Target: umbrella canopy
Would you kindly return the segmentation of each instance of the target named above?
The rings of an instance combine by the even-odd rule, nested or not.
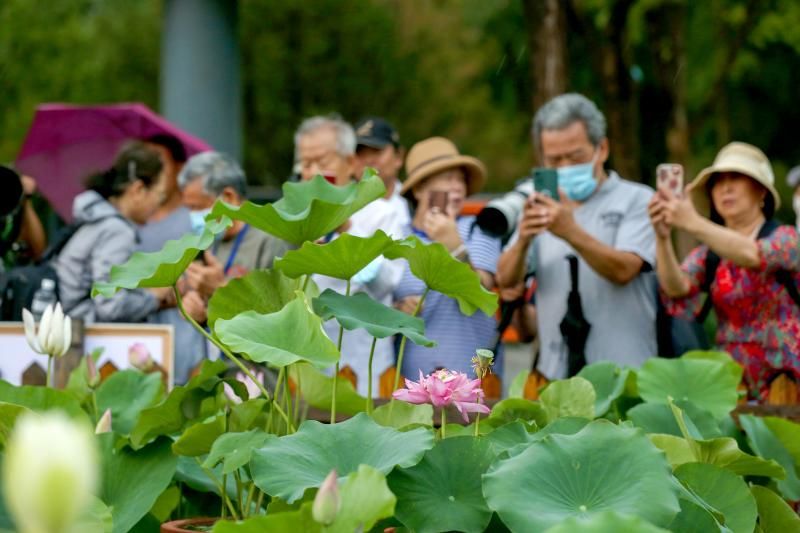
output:
[[[578,270],[579,264],[576,256],[571,255],[566,257],[569,261],[571,281],[571,290],[568,296],[567,311],[560,325],[560,329],[568,349],[568,376],[571,377],[575,375],[586,365],[585,348],[591,327],[584,314],[578,284]]]
[[[83,181],[86,176],[110,167],[118,150],[126,140],[147,138],[156,135],[164,134],[173,136],[183,143],[188,156],[212,149],[206,142],[181,130],[158,115],[140,102],[108,105],[84,106],[61,104],[44,104],[37,107],[36,113],[16,162],[19,171],[35,178],[39,190],[61,217],[68,221],[72,220],[72,202],[76,195],[84,190]]]

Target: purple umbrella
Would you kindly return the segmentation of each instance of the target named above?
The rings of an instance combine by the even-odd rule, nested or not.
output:
[[[90,174],[108,168],[113,162],[115,155],[122,144],[129,139],[142,139],[159,134],[173,135],[183,143],[188,156],[212,149],[206,142],[179,129],[139,102],[109,105],[85,106],[62,104],[45,104],[38,106],[33,121],[16,162],[19,171],[35,178],[40,191],[61,217],[68,221],[72,220],[72,203],[75,196],[84,190],[83,179]]]

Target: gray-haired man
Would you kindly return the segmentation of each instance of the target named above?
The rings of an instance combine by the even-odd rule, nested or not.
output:
[[[557,169],[561,200],[556,201],[543,194],[533,194],[527,204],[514,237],[499,260],[497,278],[500,287],[509,288],[520,284],[527,272],[534,273],[537,281],[536,300],[540,341],[539,370],[550,379],[564,378],[567,374],[569,349],[559,326],[567,312],[567,302],[571,287],[568,256],[577,256],[579,288],[585,318],[591,326],[584,350],[587,363],[606,360],[622,365],[638,366],[657,352],[655,282],[652,271],[655,259],[654,233],[648,222],[647,204],[654,192],[649,187],[623,180],[613,171],[603,169],[609,153],[605,118],[596,105],[582,95],[571,93],[554,98],[536,112],[532,131],[534,146],[544,166]]]
[[[186,269],[186,278],[192,291],[184,299],[184,303],[195,319],[202,322],[205,318],[205,304],[217,288],[225,284],[228,279],[240,277],[255,269],[270,268],[275,258],[282,255],[289,247],[288,243],[249,226],[241,221],[234,221],[233,225],[224,232],[222,240],[204,254],[204,262],[195,261]],[[205,152],[191,157],[180,172],[178,180],[182,193],[183,203],[190,211],[193,229],[197,231],[202,229],[205,217],[210,211],[215,201],[219,199],[237,207],[245,201],[247,184],[244,173],[236,161],[227,155],[215,152]]]

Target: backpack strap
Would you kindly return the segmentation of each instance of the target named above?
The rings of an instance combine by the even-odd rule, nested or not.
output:
[[[701,323],[705,321],[712,307],[712,302],[710,293],[710,289],[716,275],[716,271],[720,263],[720,258],[716,253],[709,249],[706,256],[706,271],[704,280],[701,290],[707,294],[706,299],[701,310],[696,317],[696,321]],[[783,285],[789,295],[798,307],[800,307],[800,294],[791,273],[782,269],[776,272],[775,276],[779,283]],[[770,236],[781,224],[774,219],[770,219],[765,222],[759,230],[756,239],[759,240]]]

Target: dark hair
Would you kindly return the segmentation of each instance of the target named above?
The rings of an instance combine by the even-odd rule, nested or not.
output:
[[[145,142],[163,147],[168,150],[173,160],[178,163],[184,163],[188,160],[186,149],[183,143],[179,139],[172,135],[168,134],[158,134],[145,138]]]
[[[759,182],[746,174],[740,174],[748,178],[765,192],[764,203],[762,207],[762,212],[766,220],[770,220],[774,217],[776,208],[775,203],[775,199],[767,188]],[[711,192],[719,177],[719,173],[713,173],[706,183],[706,192],[709,198],[710,214],[710,220],[720,225],[724,225],[724,221],[715,208]]]
[[[135,181],[142,181],[145,186],[149,188],[158,181],[162,169],[162,165],[159,153],[141,141],[131,141],[123,146],[111,168],[103,172],[95,174],[89,177],[86,184],[89,189],[93,190],[106,199],[120,195]]]

